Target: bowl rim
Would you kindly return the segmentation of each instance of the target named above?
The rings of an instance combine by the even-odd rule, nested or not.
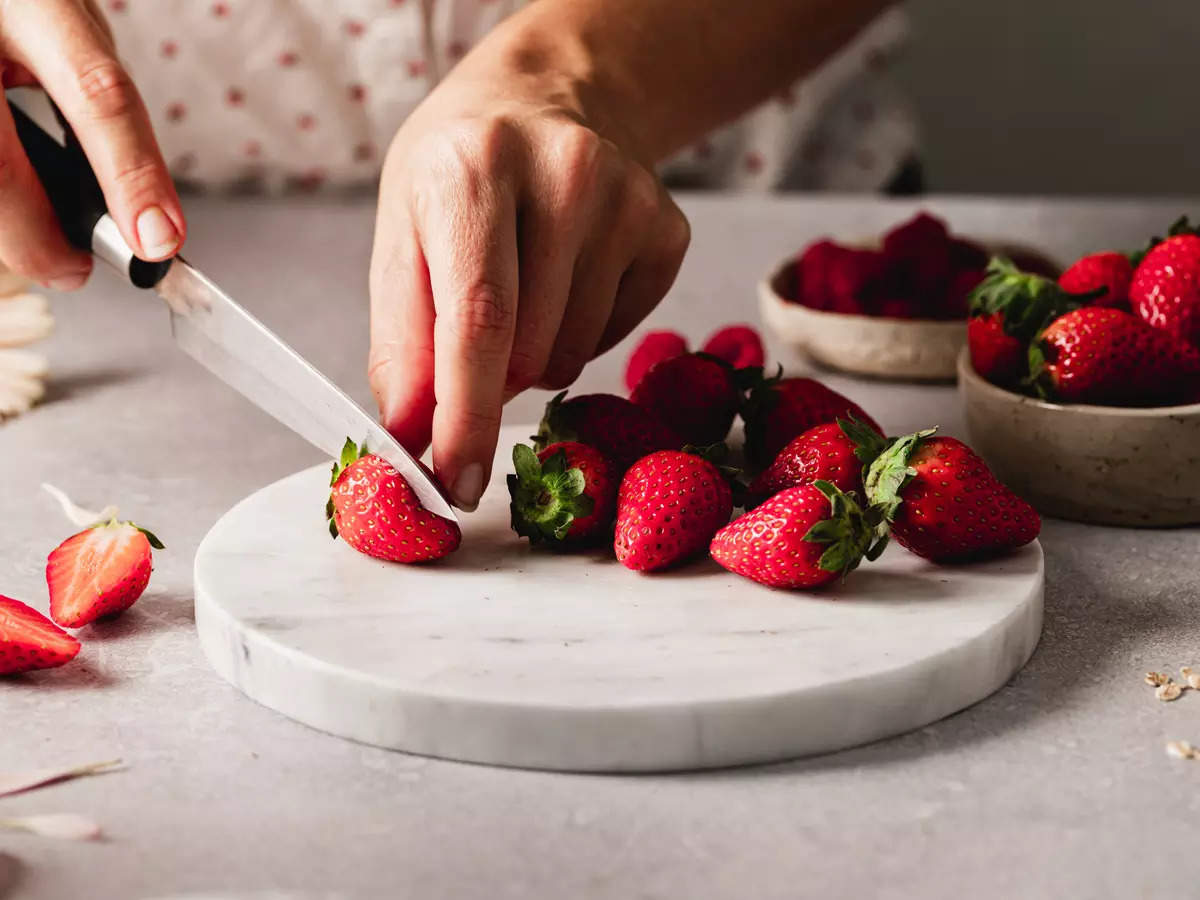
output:
[[[970,382],[972,388],[1013,405],[1023,405],[1052,412],[1062,412],[1080,415],[1094,415],[1102,417],[1137,419],[1168,418],[1174,416],[1200,416],[1200,403],[1152,407],[1123,407],[1087,404],[1064,404],[1047,401],[1014,392],[988,382],[974,368],[971,362],[969,346],[964,346],[958,355],[957,368],[960,385]]]

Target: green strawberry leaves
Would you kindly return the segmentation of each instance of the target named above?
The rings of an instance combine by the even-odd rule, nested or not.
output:
[[[344,471],[367,454],[367,450],[365,441],[360,445],[356,445],[354,441],[348,437],[337,460],[333,463],[330,484],[331,488],[335,485]],[[338,538],[339,534],[334,515],[335,511],[331,492],[325,507],[325,514],[332,539]]]
[[[993,257],[989,263],[984,280],[972,291],[968,298],[971,317],[1000,314],[1005,333],[1025,343],[1029,342],[1054,319],[1103,295],[1105,288],[1086,294],[1072,294],[1065,291],[1054,280],[1021,271],[1007,258]]]
[[[538,452],[555,443],[577,440],[578,436],[573,428],[571,428],[560,411],[568,391],[563,390],[547,403],[537,434],[530,438]]]
[[[830,482],[822,480],[814,482],[814,486],[829,500],[831,509],[830,517],[813,525],[804,536],[803,541],[828,545],[817,564],[823,571],[839,573],[843,579],[858,566],[862,559],[871,552],[876,530],[870,511],[864,512],[852,495],[843,492]]]
[[[565,540],[574,522],[591,514],[594,507],[594,500],[586,494],[586,479],[581,469],[567,466],[567,454],[562,449],[540,462],[533,449],[523,443],[513,447],[514,473],[506,476],[511,499],[511,526],[516,533],[536,544],[544,541],[557,542]]]

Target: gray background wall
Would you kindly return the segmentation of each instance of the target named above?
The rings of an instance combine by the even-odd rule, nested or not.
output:
[[[1111,194],[1200,194],[1200,0],[908,0],[915,40],[899,71],[921,113],[929,178],[933,190],[960,192]]]

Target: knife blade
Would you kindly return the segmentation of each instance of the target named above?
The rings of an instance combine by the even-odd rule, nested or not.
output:
[[[456,513],[431,475],[382,426],[317,369],[194,267],[179,257],[159,263],[148,263],[135,257],[109,215],[93,171],[63,119],[40,93],[41,117],[7,95],[18,135],[69,240],[111,266],[123,279],[137,288],[153,288],[168,306],[173,337],[182,350],[269,415],[336,460],[348,437],[391,464],[404,477],[426,509],[457,523]]]

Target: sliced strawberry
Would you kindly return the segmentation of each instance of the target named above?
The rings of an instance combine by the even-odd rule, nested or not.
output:
[[[0,595],[0,676],[61,666],[75,658],[81,647],[80,642],[65,632],[44,616],[24,603]]]
[[[102,617],[119,614],[138,600],[147,586],[152,569],[152,548],[162,549],[162,545],[154,536],[131,523],[113,520],[87,529],[69,538],[51,553],[47,561],[46,575],[50,598],[50,613],[55,622],[65,627],[79,628]]]

